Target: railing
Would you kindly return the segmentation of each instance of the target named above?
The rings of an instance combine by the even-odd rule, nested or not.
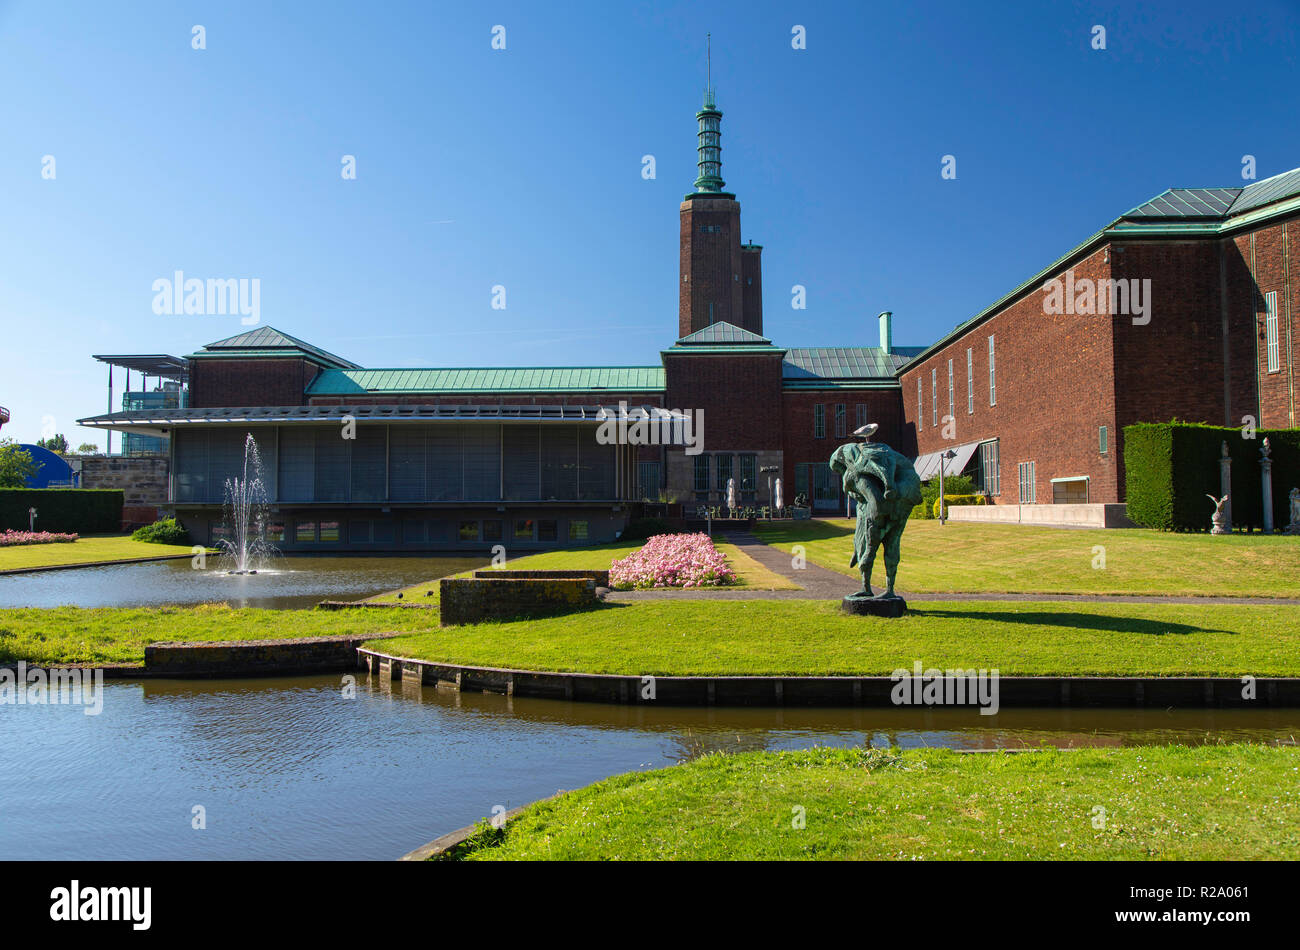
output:
[[[10,421],[10,414],[7,408],[0,406],[0,426]]]

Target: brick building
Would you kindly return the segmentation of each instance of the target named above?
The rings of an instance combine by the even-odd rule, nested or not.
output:
[[[120,411],[82,420],[80,424],[170,439],[170,502],[200,540],[220,534],[223,482],[242,465],[244,438],[251,432],[259,445],[274,515],[273,540],[286,549],[458,550],[504,542],[517,549],[612,539],[640,500],[719,505],[733,477],[744,503],[769,504],[771,478],[783,478],[786,502],[805,492],[820,513],[843,511],[844,499],[826,460],[863,423],[879,423],[879,439],[915,456],[924,478],[937,470],[939,452],[954,451],[949,470],[970,472],[997,504],[1112,503],[1123,501],[1122,427],[1133,422],[1181,419],[1238,425],[1248,415],[1263,427],[1295,425],[1294,340],[1300,331],[1291,298],[1290,250],[1300,238],[1300,170],[1240,188],[1170,190],[1127,213],[928,348],[894,346],[891,312],[880,313],[877,346],[785,348],[763,335],[761,245],[741,242],[740,205],[721,179],[720,113],[710,92],[697,116],[699,177],[681,205],[678,338],[650,366],[594,367],[366,369],[269,326],[204,346],[186,359],[190,387],[185,409]],[[622,405],[635,414],[669,413],[674,425],[702,414],[698,439],[609,441],[602,426]]]

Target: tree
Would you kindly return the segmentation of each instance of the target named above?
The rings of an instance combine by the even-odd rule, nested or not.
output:
[[[69,447],[66,437],[61,434],[57,433],[47,439],[41,439],[37,441],[36,445],[61,455],[67,453]]]
[[[12,440],[0,440],[0,488],[23,488],[27,479],[36,474],[42,463],[35,462],[30,453]]]
[[[97,454],[100,450],[98,445],[86,442],[79,445],[77,449],[77,454]]]

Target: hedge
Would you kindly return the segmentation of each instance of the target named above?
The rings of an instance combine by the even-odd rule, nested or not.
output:
[[[946,509],[956,506],[979,505],[986,505],[985,495],[972,493],[966,494],[951,494],[945,493],[944,496]],[[931,507],[932,519],[937,519],[940,515],[939,499],[936,497]]]
[[[1230,505],[1234,528],[1263,529],[1262,483],[1259,462],[1264,437],[1270,439],[1274,528],[1284,528],[1289,520],[1289,491],[1300,483],[1300,429],[1256,429],[1254,439],[1245,439],[1241,429],[1190,423],[1139,423],[1124,427],[1127,517],[1143,527],[1181,531],[1209,531],[1214,508],[1206,495],[1221,496],[1219,460],[1225,440],[1232,459]]]
[[[38,511],[35,525],[37,530],[56,532],[75,532],[83,535],[94,533],[115,533],[121,530],[124,493],[121,489],[24,489],[0,489],[0,529],[27,530],[29,525],[28,509],[34,507]]]

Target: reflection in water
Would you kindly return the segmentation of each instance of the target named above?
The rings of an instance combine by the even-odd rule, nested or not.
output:
[[[782,709],[615,706],[452,692],[359,676],[353,698],[344,698],[342,675],[290,679],[108,682],[103,714],[88,717],[76,706],[0,706],[0,746],[15,753],[0,778],[0,859],[232,858],[394,858],[447,831],[471,823],[500,805],[511,807],[617,773],[669,765],[709,751],[806,748],[815,745],[983,748],[1251,740],[1290,743],[1300,734],[1300,710],[1105,710],[1009,709],[987,718],[974,709]],[[192,810],[198,804],[206,811],[207,829],[191,828]]]
[[[424,557],[276,557],[266,569],[250,575],[227,574],[227,559],[209,557],[207,570],[195,570],[188,559],[0,576],[0,607],[50,607],[66,605],[89,607],[142,606],[169,604],[186,605],[222,601],[236,607],[309,608],[324,599],[355,600],[486,565],[487,558],[428,556]]]

